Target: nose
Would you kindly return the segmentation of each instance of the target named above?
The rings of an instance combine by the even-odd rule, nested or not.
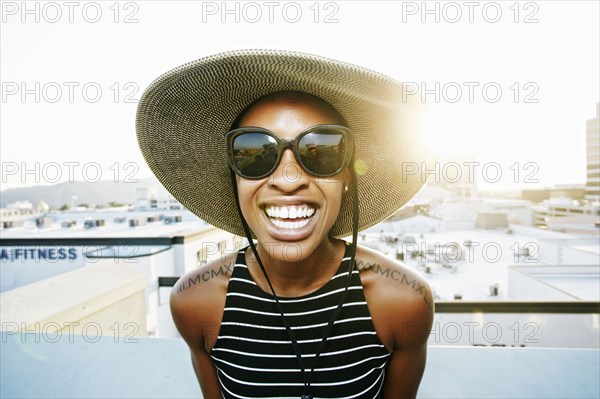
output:
[[[269,178],[269,185],[282,191],[288,193],[294,192],[302,188],[307,187],[310,182],[308,174],[301,167],[298,163],[292,150],[288,148],[283,152],[281,161],[276,169]]]

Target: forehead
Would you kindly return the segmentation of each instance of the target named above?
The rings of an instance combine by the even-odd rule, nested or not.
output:
[[[299,93],[295,92],[291,93],[286,93],[273,94],[265,97],[252,104],[243,114],[240,120],[239,126],[256,126],[263,127],[284,135],[296,133],[306,128],[319,124],[339,124],[346,125],[340,114],[329,104],[320,98],[304,93]]]

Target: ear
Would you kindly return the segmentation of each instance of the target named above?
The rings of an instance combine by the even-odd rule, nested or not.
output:
[[[349,189],[351,182],[351,172],[348,166],[342,173],[342,181],[344,189],[344,192],[347,192]]]

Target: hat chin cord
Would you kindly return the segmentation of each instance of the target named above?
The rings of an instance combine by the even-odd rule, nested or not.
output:
[[[329,320],[315,356],[310,372],[307,374],[298,342],[285,316],[279,299],[268,276],[265,268],[260,258],[252,237],[250,229],[242,213],[239,198],[235,173],[230,169],[231,181],[237,209],[243,226],[244,232],[254,255],[267,282],[273,296],[283,324],[292,344],[301,373],[304,386],[304,393],[300,399],[312,399],[311,388],[311,380],[320,355],[324,348],[328,337],[331,333],[335,321],[338,317],[344,304],[351,281],[352,273],[354,269],[357,241],[359,214],[358,203],[358,195],[356,174],[354,166],[354,156],[349,165],[351,174],[352,198],[352,220],[353,224],[352,233],[352,242],[350,246],[351,256],[348,269],[347,283],[339,302],[332,314]]]

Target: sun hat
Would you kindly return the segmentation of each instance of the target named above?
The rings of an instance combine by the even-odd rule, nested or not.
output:
[[[212,55],[183,65],[161,75],[146,89],[139,103],[136,118],[137,137],[141,151],[151,170],[168,191],[189,210],[205,221],[225,231],[244,236],[243,226],[236,210],[236,201],[232,187],[225,145],[225,135],[242,112],[254,101],[268,94],[281,91],[302,91],[321,98],[331,104],[344,118],[353,132],[355,143],[355,170],[357,179],[359,215],[358,230],[364,230],[387,218],[410,200],[426,182],[420,171],[431,158],[431,152],[418,133],[422,105],[418,97],[410,94],[401,82],[363,67],[311,54],[273,50],[238,50]],[[332,237],[345,237],[352,233],[352,197],[344,194],[338,219],[329,232]]]

